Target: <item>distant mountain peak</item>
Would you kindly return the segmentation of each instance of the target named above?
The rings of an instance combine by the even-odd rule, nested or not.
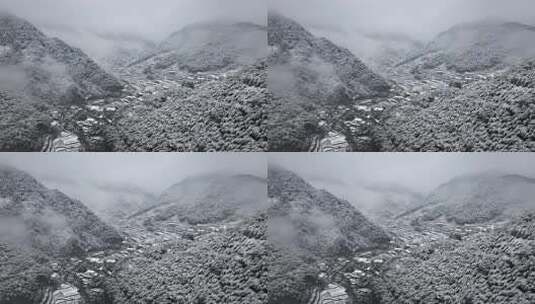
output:
[[[245,65],[252,65],[267,56],[267,44],[265,36],[266,27],[252,23],[244,22],[220,21],[211,21],[190,24],[173,33],[160,43],[156,49],[148,55],[134,62],[130,66],[142,64],[147,64],[156,72],[164,71],[169,68],[174,67],[191,72],[204,72],[230,69]]]
[[[534,179],[516,174],[507,174],[494,171],[465,175],[451,179],[450,181],[439,186],[426,197],[425,201],[427,205],[417,212],[419,219],[434,220],[443,216],[448,220],[461,224],[481,223],[510,218],[514,216],[530,210],[535,210],[535,202],[533,198],[535,194]]]
[[[479,20],[468,22],[461,23],[453,26],[445,32],[452,31],[461,31],[469,29],[479,29],[500,28],[518,29],[522,30],[528,29],[534,29],[534,27],[523,23],[511,21],[499,18],[485,18]]]
[[[458,24],[439,34],[426,47],[427,52],[425,62],[432,66],[444,63],[449,68],[459,72],[468,72],[481,71],[494,68],[503,68],[530,58],[535,55],[531,42],[535,37],[535,27],[521,23],[490,19]]]
[[[219,28],[224,27],[247,30],[248,29],[265,29],[265,27],[251,22],[239,22],[227,20],[216,20],[214,21],[205,21],[193,23],[187,25],[169,35],[171,37],[182,34],[184,32],[194,31],[199,29],[216,30],[221,29]]]
[[[484,171],[475,173],[470,173],[457,176],[451,179],[447,182],[442,185],[445,185],[458,183],[475,182],[480,181],[487,182],[495,180],[507,180],[528,181],[532,180],[531,178],[524,176],[520,174],[512,174],[502,170],[488,170]]]
[[[267,210],[268,204],[265,179],[254,175],[225,173],[217,173],[213,174],[204,174],[188,177],[166,189],[160,196],[156,205],[136,213],[132,217],[143,219],[145,224],[150,225],[169,220],[187,222],[191,224],[203,224],[234,220],[241,220],[252,217],[263,211]]]

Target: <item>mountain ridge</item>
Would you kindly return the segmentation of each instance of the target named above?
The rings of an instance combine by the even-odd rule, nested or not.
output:
[[[329,124],[336,125],[337,132],[346,131],[347,127],[341,123],[336,111],[338,107],[351,107],[356,100],[378,97],[386,97],[390,92],[391,85],[383,78],[369,69],[366,65],[347,49],[340,47],[327,39],[315,36],[294,20],[270,11],[268,15],[268,43],[270,51],[268,58],[268,85],[270,89],[269,146],[269,151],[309,151],[315,140],[324,138],[329,132]],[[335,116],[322,126],[320,122],[327,114]],[[352,138],[346,141],[356,140]]]
[[[268,170],[268,196],[276,201],[271,209],[272,222],[280,224],[286,220],[291,227],[295,224],[296,236],[300,235],[301,247],[316,253],[320,255],[330,253],[337,255],[384,246],[388,244],[390,237],[380,228],[367,219],[348,202],[337,198],[325,190],[318,190],[294,173],[280,167],[270,166]],[[327,219],[323,223],[317,222],[315,217]],[[281,223],[273,220],[277,218],[281,219]],[[311,228],[302,230],[298,227],[307,227]],[[325,228],[315,230],[314,226]],[[326,231],[328,235],[321,235]]]
[[[4,222],[9,222],[19,229],[14,230],[15,235],[3,234],[7,241],[13,241],[15,245],[21,243],[26,243],[30,249],[58,256],[102,249],[119,245],[122,238],[116,230],[103,222],[81,202],[71,199],[60,191],[47,188],[30,175],[12,167],[1,166],[0,171],[0,192],[3,202],[0,206],[0,214]]]
[[[27,84],[22,93],[43,100],[54,103],[59,101],[70,102],[81,102],[88,98],[98,98],[119,93],[123,86],[121,82],[103,70],[92,60],[79,49],[70,46],[58,38],[49,38],[35,26],[23,19],[10,14],[1,14],[0,19],[0,45],[4,49],[0,54],[0,65],[20,69],[26,79]]]
[[[130,67],[151,61],[146,71],[157,72],[175,65],[182,69],[195,73],[219,70],[230,70],[242,65],[250,65],[267,56],[266,50],[262,48],[264,41],[263,34],[266,30],[265,26],[247,22],[213,21],[215,22],[201,22],[188,25],[172,33],[162,41],[148,54],[129,64]]]
[[[241,174],[221,174],[208,174],[186,178],[163,191],[159,197],[157,204],[133,214],[128,218],[144,218],[144,223],[150,225],[173,218],[193,224],[204,224],[238,220],[251,217],[268,208],[268,203],[266,199],[266,179],[255,175]]]
[[[461,224],[483,223],[498,220],[519,214],[526,211],[535,210],[535,202],[529,197],[535,194],[535,190],[532,190],[535,179],[516,174],[494,173],[467,175],[454,178],[439,186],[426,197],[421,207],[405,213],[401,216],[417,216],[414,220],[416,225],[420,222],[431,221],[443,216],[449,221]]]
[[[450,69],[460,72],[473,72],[496,68],[501,68],[510,65],[509,61],[518,63],[523,60],[535,57],[535,52],[528,50],[534,46],[522,42],[530,37],[535,37],[535,27],[517,22],[511,22],[500,20],[481,20],[477,21],[458,24],[451,27],[447,30],[436,35],[434,39],[428,43],[422,52],[397,64],[398,67],[425,56],[429,56],[422,65],[429,67],[435,67],[443,63]]]

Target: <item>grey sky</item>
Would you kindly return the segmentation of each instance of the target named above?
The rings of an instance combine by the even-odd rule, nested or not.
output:
[[[0,164],[7,164],[28,172],[42,182],[55,185],[90,182],[126,184],[132,184],[157,194],[172,185],[189,176],[216,172],[221,172],[241,174],[252,174],[262,177],[266,175],[266,167],[265,156],[261,153],[234,153],[216,154],[194,153],[87,153],[62,154],[42,153],[1,153],[0,158]]]
[[[96,193],[92,187],[84,190],[89,183],[120,185],[131,184],[157,195],[170,186],[189,176],[210,173],[251,174],[266,177],[266,161],[284,166],[311,181],[342,182],[347,185],[362,185],[377,183],[399,184],[420,192],[429,192],[439,185],[456,176],[491,171],[520,174],[535,178],[535,153],[343,153],[334,154],[326,153],[273,153],[268,155],[263,153],[226,153],[220,154],[198,153],[77,153],[69,154],[37,153],[1,153],[0,164],[8,164],[28,172],[48,186],[56,188],[91,205],[97,205],[103,196]]]
[[[385,183],[402,185],[420,192],[428,192],[437,186],[456,176],[491,171],[520,174],[535,178],[535,153],[361,153],[339,154],[311,153],[301,154],[283,153],[269,155],[270,163],[278,164],[299,174],[308,179],[322,179],[334,181],[341,181],[349,185],[367,183]]]
[[[517,173],[535,177],[535,154],[525,153],[361,153],[339,154],[305,153],[276,153],[267,155],[262,153],[230,153],[216,154],[194,153],[95,153],[62,154],[43,153],[1,153],[0,164],[9,164],[26,171],[42,181],[72,182],[83,181],[98,181],[102,183],[130,183],[157,193],[188,176],[214,172],[244,173],[265,177],[266,160],[277,163],[302,175],[307,178],[340,180],[347,183],[356,182],[382,182],[399,184],[421,191],[428,191],[456,176],[487,171],[501,171],[505,173]]]
[[[190,23],[218,19],[223,19],[237,21],[250,21],[265,24],[266,20],[266,5],[265,0],[156,0],[150,1],[142,0],[3,0],[0,3],[0,10],[5,10],[24,18],[40,26],[54,26],[78,29],[88,29],[103,32],[113,32],[143,34],[159,39],[180,28]]]
[[[280,0],[268,0],[269,7],[276,10],[305,24],[325,26],[335,26],[348,31],[357,28],[372,31],[384,31],[405,33],[421,39],[428,39],[440,32],[458,23],[472,21],[487,18],[497,18],[514,21],[518,21],[535,25],[535,0],[454,0],[440,1],[418,0]]]

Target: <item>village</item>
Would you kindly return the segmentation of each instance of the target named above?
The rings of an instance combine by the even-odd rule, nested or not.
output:
[[[47,136],[40,152],[74,152],[99,150],[106,140],[101,133],[101,128],[113,125],[116,119],[122,115],[133,115],[135,109],[142,108],[154,109],[161,107],[164,103],[182,98],[187,98],[190,91],[194,90],[201,84],[212,81],[221,81],[234,74],[236,70],[205,72],[189,72],[181,69],[176,65],[172,65],[161,71],[156,72],[141,65],[114,68],[114,73],[123,81],[124,86],[120,97],[111,97],[92,99],[87,99],[84,104],[71,105],[62,111],[55,110],[51,113],[52,121],[49,127],[54,130],[54,135]],[[153,73],[158,73],[157,77]]]
[[[418,231],[407,222],[395,220],[387,224],[387,230],[396,232],[390,244],[389,248],[372,250],[358,253],[351,258],[342,258],[318,263],[316,266],[320,272],[318,278],[326,286],[323,290],[315,289],[308,304],[336,304],[359,303],[371,303],[373,299],[373,280],[381,277],[384,267],[395,267],[396,261],[404,257],[430,250],[436,243],[449,239],[460,240],[473,234],[493,231],[504,226],[507,222],[501,222],[489,224],[476,224],[456,225],[439,218],[437,221],[427,224]]]
[[[50,280],[55,284],[47,289],[40,304],[71,304],[94,303],[106,303],[106,292],[103,287],[103,283],[106,277],[111,277],[122,267],[129,267],[129,260],[144,256],[155,250],[165,250],[165,244],[183,240],[194,241],[204,234],[225,232],[239,224],[235,222],[223,224],[207,224],[191,225],[171,220],[159,225],[157,229],[148,229],[141,224],[131,220],[119,220],[117,225],[124,235],[124,239],[120,248],[88,253],[86,257],[73,257],[66,260],[53,262],[50,266],[53,271]]]
[[[389,115],[397,116],[405,115],[404,111],[412,107],[427,107],[430,103],[438,101],[440,97],[454,89],[461,89],[474,81],[486,81],[497,77],[506,71],[504,70],[485,72],[468,72],[460,73],[447,68],[444,64],[430,69],[424,69],[420,66],[424,64],[418,60],[409,64],[388,68],[384,74],[389,79],[393,80],[389,96],[385,98],[381,97],[361,100],[353,100],[352,105],[339,105],[329,113],[320,110],[318,127],[326,132],[324,137],[315,136],[308,150],[310,152],[350,152],[356,149],[365,151],[370,147],[373,135],[369,134],[370,128],[376,125],[380,126],[385,118]]]

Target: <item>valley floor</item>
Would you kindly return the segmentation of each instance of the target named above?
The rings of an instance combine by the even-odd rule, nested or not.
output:
[[[261,75],[256,80],[255,75],[245,74],[241,71],[247,67],[206,72],[188,72],[173,65],[153,75],[142,65],[115,68],[115,74],[126,83],[120,98],[111,97],[102,99],[89,100],[83,105],[73,105],[54,110],[48,114],[52,117],[51,128],[55,131],[43,140],[42,152],[117,151],[194,151],[206,149],[229,150],[264,150],[262,123],[261,100],[264,96]],[[224,134],[208,136],[215,129]],[[232,112],[231,108],[245,112],[238,115]],[[223,143],[217,142],[218,137],[226,138]],[[244,82],[241,88],[237,85],[240,81]],[[224,127],[214,125],[225,123]],[[230,107],[221,110],[217,107]],[[231,115],[234,120],[226,118]],[[259,107],[253,111],[251,107]],[[143,127],[143,135],[139,132]]]
[[[400,67],[384,67],[382,73],[387,79],[391,79],[392,87],[388,98],[376,98],[352,101],[351,106],[339,105],[336,109],[329,112],[319,112],[319,128],[324,129],[325,137],[316,136],[312,139],[309,152],[388,151],[397,151],[401,147],[393,145],[392,141],[397,142],[405,135],[401,132],[403,128],[402,121],[425,119],[424,117],[416,117],[418,111],[428,108],[436,103],[448,100],[447,94],[455,95],[471,84],[479,81],[488,82],[506,73],[507,69],[460,73],[453,71],[442,65],[433,69],[414,71],[415,65],[408,64]],[[428,132],[422,128],[421,133]],[[461,120],[456,124],[463,124]],[[434,128],[430,124],[428,128]]]
[[[108,279],[115,277],[122,268],[136,267],[130,262],[150,256],[151,252],[160,248],[165,248],[168,244],[172,244],[186,240],[190,242],[203,242],[202,235],[223,233],[236,227],[239,223],[196,225],[190,225],[178,222],[168,221],[157,229],[148,229],[142,225],[128,220],[121,220],[117,225],[118,230],[125,236],[121,248],[89,253],[85,256],[72,258],[53,262],[49,265],[53,271],[52,278],[55,284],[45,290],[41,304],[80,303],[118,303],[110,295]]]
[[[416,229],[407,222],[393,220],[385,224],[387,229],[394,237],[389,248],[360,252],[352,257],[335,259],[321,262],[315,266],[320,272],[319,279],[324,282],[325,290],[315,289],[308,303],[314,304],[341,303],[396,303],[382,298],[386,289],[383,285],[395,283],[388,281],[388,274],[390,270],[408,267],[404,263],[405,259],[420,258],[423,252],[438,250],[453,239],[460,242],[464,240],[495,232],[505,227],[506,222],[489,224],[469,225],[460,226],[441,220],[423,225]],[[415,302],[402,302],[406,303],[417,303]]]

